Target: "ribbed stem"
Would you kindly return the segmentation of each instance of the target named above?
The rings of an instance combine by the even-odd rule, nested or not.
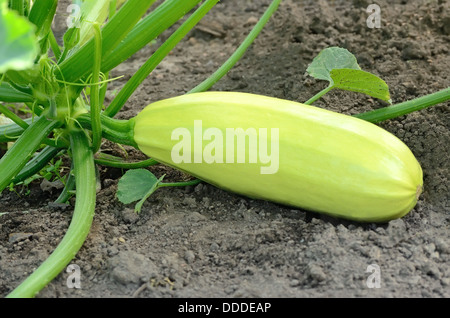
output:
[[[71,223],[65,235],[60,243],[54,251],[40,267],[29,276],[26,280],[7,296],[9,298],[29,298],[33,297],[61,272],[72,260],[80,249],[89,233],[93,218],[95,209],[96,191],[96,185],[95,168],[92,150],[89,145],[89,142],[83,131],[71,133],[71,145],[76,183],[76,203]]]
[[[105,138],[116,143],[133,146],[133,147],[138,148],[137,144],[134,140],[134,119],[126,120],[119,120],[115,119],[102,115],[101,114],[102,134],[103,138]],[[78,123],[84,128],[88,129],[92,129],[92,125],[89,114],[81,114],[77,119]]]
[[[99,149],[101,145],[102,133],[101,131],[102,129],[100,117],[101,111],[101,107],[99,96],[99,84],[96,83],[99,81],[101,64],[102,54],[102,36],[99,24],[95,22],[93,26],[95,47],[94,54],[94,64],[93,68],[90,100],[91,104],[91,109],[92,133],[92,144],[93,152],[96,153]]]

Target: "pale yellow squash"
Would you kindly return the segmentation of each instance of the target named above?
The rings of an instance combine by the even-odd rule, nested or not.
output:
[[[188,173],[220,188],[253,198],[266,200],[331,215],[335,217],[367,222],[381,222],[401,217],[413,209],[422,190],[423,178],[420,165],[408,147],[394,135],[375,125],[353,117],[290,101],[252,94],[227,92],[208,92],[181,96],[160,101],[148,105],[135,119],[134,138],[140,149],[147,155],[163,163]],[[246,156],[241,158],[241,163],[237,162],[242,146],[235,137],[233,145],[230,137],[227,144],[227,133],[238,128],[247,133],[245,145]],[[264,140],[269,148],[265,151]],[[180,162],[180,158],[184,158],[186,162]]]

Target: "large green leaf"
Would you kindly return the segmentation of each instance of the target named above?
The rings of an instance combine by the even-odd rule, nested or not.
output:
[[[0,73],[4,73],[9,70],[24,70],[30,68],[34,64],[34,60],[39,52],[39,48],[37,39],[35,35],[35,26],[25,18],[19,15],[14,11],[8,9],[7,4],[5,0],[0,0],[0,37],[1,41],[0,50]]]

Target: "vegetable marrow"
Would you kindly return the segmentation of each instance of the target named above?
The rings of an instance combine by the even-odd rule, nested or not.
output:
[[[286,100],[252,94],[228,92],[207,92],[186,95],[159,101],[149,105],[135,117],[134,139],[142,152],[158,161],[183,171],[220,188],[252,198],[265,200],[327,214],[336,217],[365,222],[382,222],[401,217],[411,211],[417,202],[423,186],[423,175],[420,165],[411,151],[402,141],[382,128],[357,118]]]

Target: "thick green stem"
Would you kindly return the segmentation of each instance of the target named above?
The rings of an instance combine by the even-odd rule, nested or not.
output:
[[[95,168],[93,154],[87,138],[83,131],[71,133],[71,144],[76,182],[76,195],[77,199],[71,223],[65,235],[60,243],[54,251],[44,263],[19,286],[7,296],[10,298],[27,298],[34,297],[41,290],[69,264],[80,249],[89,233],[95,211],[96,189]]]
[[[100,104],[103,105],[104,105],[104,103],[108,87],[108,82],[107,82],[100,86]],[[112,19],[116,13],[117,11],[117,0],[111,0],[110,2],[109,15],[109,19]],[[109,78],[109,72],[106,72],[105,75],[105,80],[108,80]]]
[[[232,55],[218,70],[207,79],[188,92],[188,94],[193,93],[206,91],[210,88],[226,74],[242,57],[246,51],[249,47],[254,41],[275,11],[276,11],[281,1],[282,0],[274,0],[265,13],[246,38],[236,51]]]
[[[119,144],[128,145],[133,147],[138,148],[138,146],[134,140],[134,129],[135,121],[133,118],[129,120],[119,120],[108,117],[103,115],[100,116],[102,127],[102,137]],[[92,129],[92,125],[89,114],[82,114],[77,118],[77,122],[84,128],[88,129]]]
[[[48,121],[44,115],[27,128],[20,137],[0,160],[0,193],[10,184],[12,180],[23,168],[42,143],[42,142],[53,129],[58,127],[60,123],[56,121]]]
[[[411,113],[415,111],[421,110],[434,105],[450,100],[450,86],[444,90],[408,101],[376,110],[368,112],[355,115],[353,116],[373,123],[376,123],[391,119]]]
[[[99,82],[100,72],[102,53],[102,36],[99,24],[95,23],[93,27],[94,33],[95,46],[94,57],[94,64],[91,82],[92,82],[91,87],[90,102],[91,100],[91,115],[93,138],[92,145],[93,143],[93,152],[96,153],[100,149],[102,136],[102,129],[100,117],[101,111],[101,107],[99,93],[99,84],[96,83]]]

